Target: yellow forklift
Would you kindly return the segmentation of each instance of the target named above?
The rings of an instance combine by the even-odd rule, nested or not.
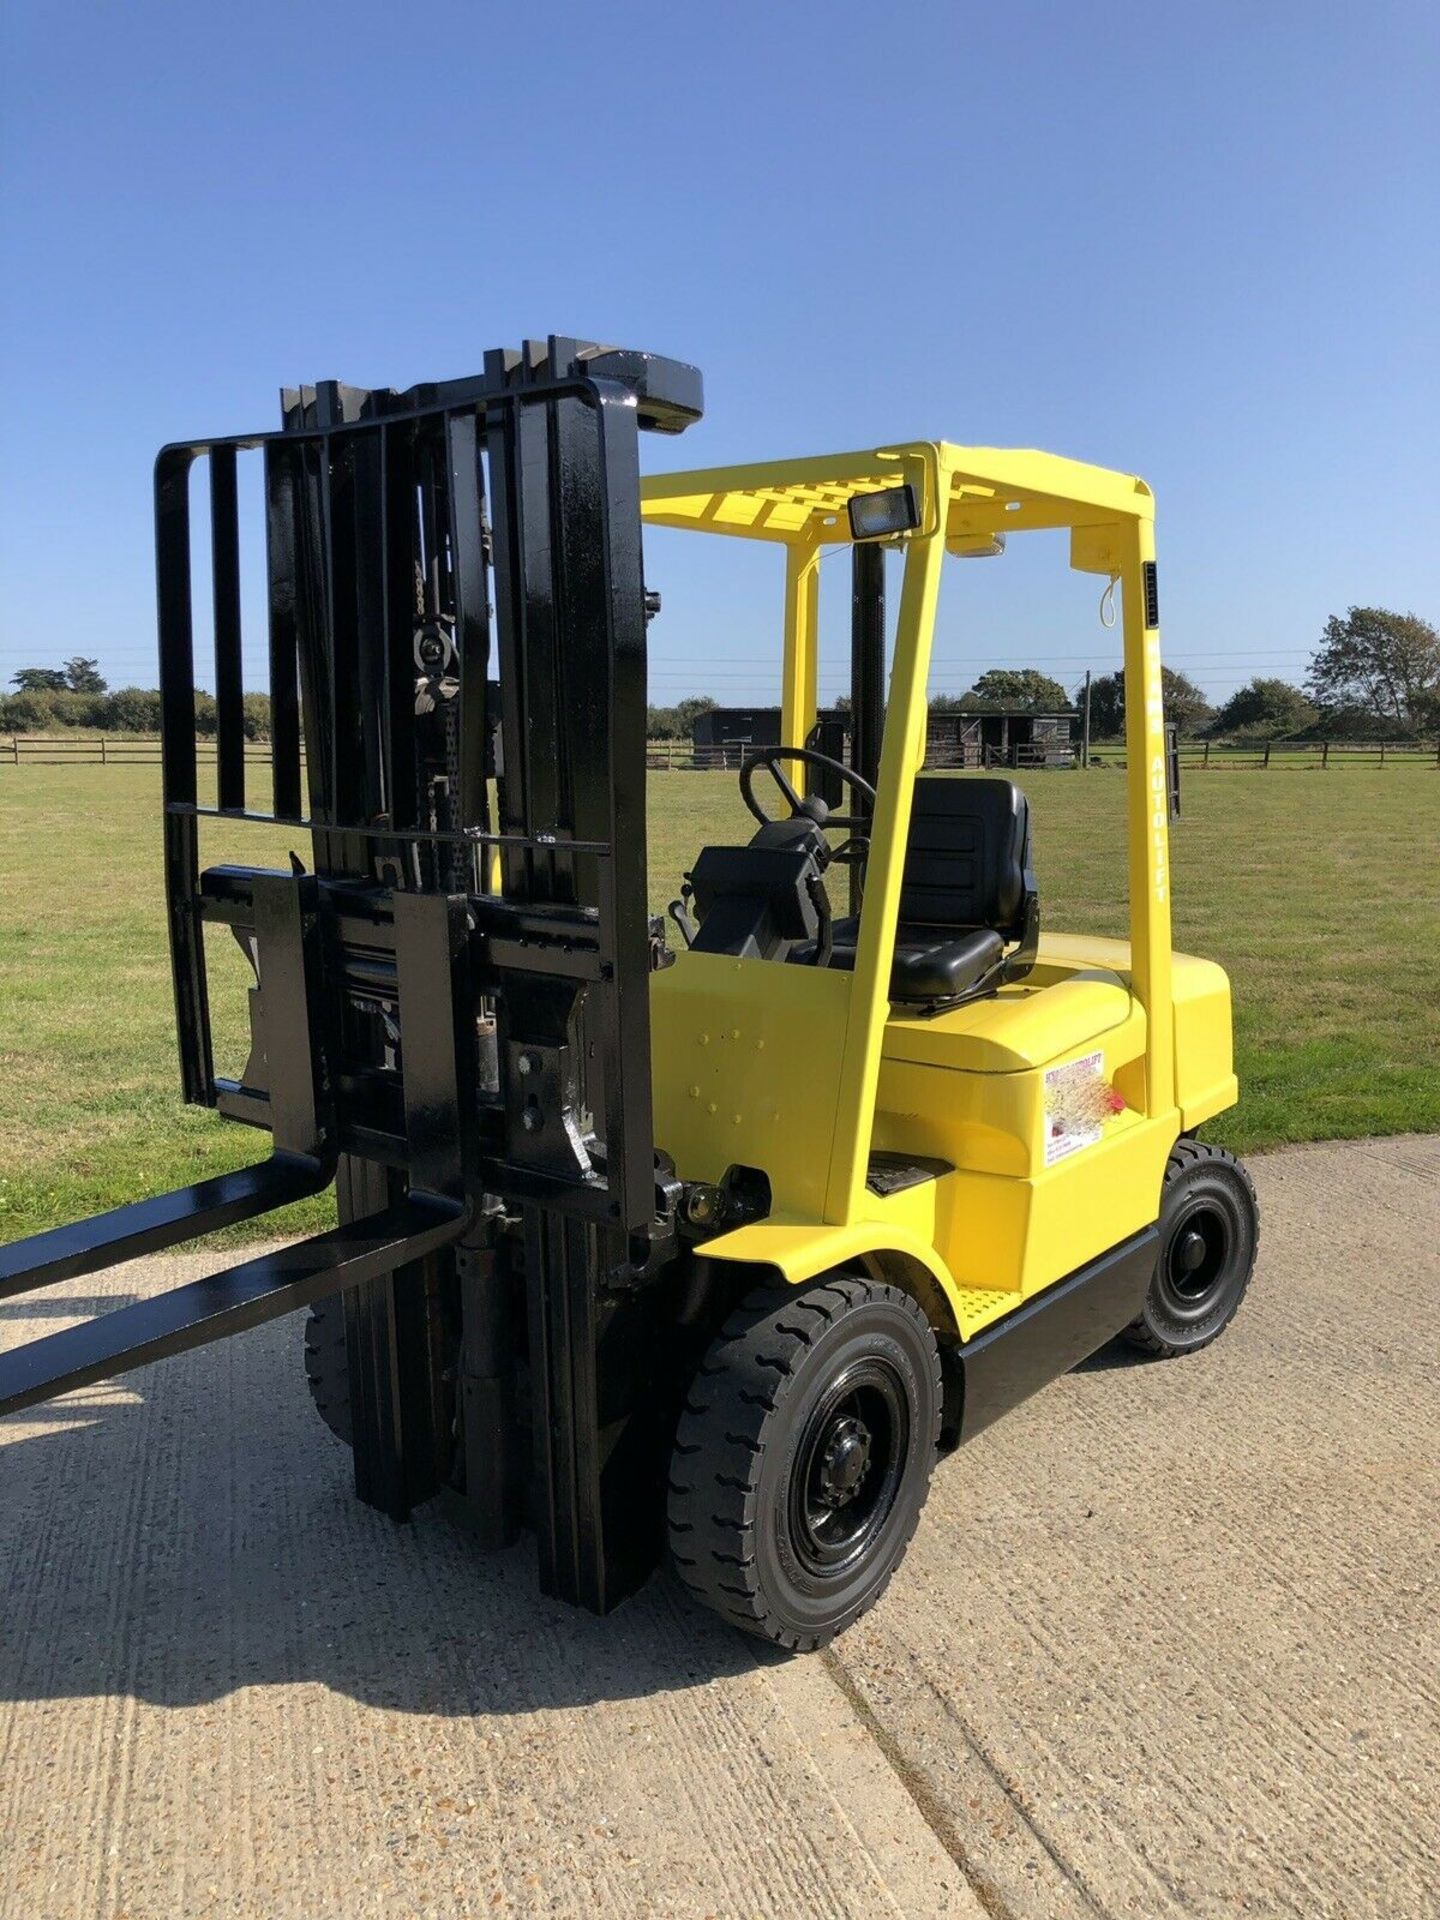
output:
[[[1236,1099],[1225,974],[1171,950],[1165,757],[1151,495],[1138,480],[1049,456],[932,443],[640,480],[640,433],[685,431],[702,413],[700,375],[682,362],[558,337],[488,354],[478,375],[396,391],[322,384],[285,391],[277,430],[167,446],[155,468],[165,878],[183,1098],[272,1137],[256,1164],[0,1248],[0,1299],[99,1270],[334,1187],[336,1226],[0,1354],[0,1415],[307,1307],[305,1366],[319,1415],[352,1452],[357,1496],[398,1519],[440,1497],[484,1547],[533,1531],[542,1589],[603,1613],[648,1577],[666,1543],[688,1587],[735,1624],[793,1650],[821,1646],[877,1600],[913,1533],[936,1458],[1117,1334],[1160,1356],[1205,1346],[1235,1314],[1257,1252],[1256,1201],[1242,1167],[1195,1132]],[[1124,602],[1130,940],[1042,932],[1026,795],[1009,779],[923,772],[931,637],[947,554],[984,554],[1029,529],[1069,529],[1071,565],[1110,579]],[[783,737],[738,772],[755,828],[745,844],[700,848],[667,924],[649,913],[645,837],[647,526],[771,543],[784,557]],[[260,463],[273,759],[261,793],[244,751],[239,457]],[[849,745],[816,723],[820,562],[853,549]],[[206,930],[229,932],[250,967],[248,1056],[227,1074],[214,1056]],[[283,838],[275,867],[205,864],[201,842],[215,820],[267,820]],[[214,781],[195,749],[200,627],[213,647]],[[192,481],[208,472],[209,581],[197,595]],[[886,683],[885,552],[903,572]]]
[[[913,1533],[937,1446],[963,1440],[1116,1334],[1157,1356],[1190,1352],[1216,1338],[1236,1311],[1255,1262],[1259,1220],[1249,1175],[1229,1153],[1195,1139],[1196,1129],[1235,1102],[1229,982],[1217,964],[1172,951],[1168,834],[1173,788],[1162,710],[1153,497],[1141,480],[1047,454],[933,442],[648,479],[643,488],[645,523],[773,544],[785,555],[782,745],[746,759],[739,784],[759,828],[746,848],[705,848],[674,911],[687,947],[652,983],[656,1129],[685,1179],[735,1187],[738,1163],[763,1171],[765,1211],[705,1240],[703,1258],[765,1276],[726,1323],[698,1373],[679,1425],[669,1504],[672,1553],[688,1586],[738,1624],[790,1646],[814,1647],[872,1605]],[[1008,778],[924,773],[931,640],[948,556],[997,556],[1016,533],[1066,529],[1072,567],[1117,584],[1124,609],[1130,940],[1042,932],[1026,795]],[[839,542],[853,545],[851,732],[847,762],[817,750],[819,562]],[[883,551],[904,556],[887,699]],[[854,914],[836,915],[821,875],[848,866]],[[1041,783],[1059,807],[1070,795],[1054,776]]]

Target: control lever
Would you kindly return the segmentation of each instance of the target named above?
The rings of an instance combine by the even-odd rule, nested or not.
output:
[[[688,950],[693,946],[698,933],[698,926],[688,904],[693,898],[693,888],[688,881],[682,885],[681,895],[669,903],[668,912]]]

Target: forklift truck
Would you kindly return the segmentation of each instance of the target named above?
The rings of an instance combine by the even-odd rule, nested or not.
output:
[[[533,1530],[542,1590],[603,1613],[642,1583],[668,1543],[684,1583],[734,1624],[793,1650],[820,1647],[877,1600],[912,1536],[936,1459],[1117,1334],[1164,1356],[1205,1346],[1236,1312],[1257,1251],[1256,1201],[1242,1167],[1195,1132],[1237,1098],[1225,974],[1170,947],[1167,791],[1151,493],[1136,479],[1043,454],[926,443],[640,480],[639,433],[680,433],[702,415],[700,375],[674,360],[559,338],[486,354],[480,375],[396,392],[326,384],[284,392],[278,431],[165,447],[155,470],[165,875],[183,1098],[271,1136],[252,1166],[0,1249],[0,1298],[101,1269],[334,1187],[336,1226],[0,1355],[0,1412],[11,1412],[308,1306],[305,1362],[320,1413],[351,1448],[358,1497],[398,1519],[438,1497],[490,1548]],[[1118,582],[1125,626],[1130,940],[1042,933],[1026,794],[1005,778],[924,774],[926,668],[946,555],[997,552],[1014,533],[1067,529],[1072,566]],[[747,757],[738,779],[756,828],[746,843],[699,848],[669,924],[649,912],[645,845],[647,525],[771,543],[784,563],[782,743]],[[244,755],[238,455],[250,449],[263,471],[273,765],[264,796]],[[820,559],[852,548],[852,715],[848,747],[815,729]],[[197,769],[191,479],[207,465],[217,753],[213,796]],[[237,1078],[216,1072],[204,939],[227,928],[251,965],[249,1057]],[[276,866],[203,865],[201,829],[211,818],[275,822]],[[903,571],[886,685],[885,552]]]

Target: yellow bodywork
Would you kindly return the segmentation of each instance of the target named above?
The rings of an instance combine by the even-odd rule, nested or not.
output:
[[[921,1293],[961,1340],[1156,1219],[1165,1160],[1178,1135],[1234,1103],[1229,985],[1218,966],[1171,952],[1167,809],[1158,630],[1147,626],[1143,568],[1153,561],[1153,498],[1140,480],[1041,453],[918,443],[824,458],[652,477],[643,484],[646,522],[785,545],[782,742],[800,746],[816,720],[818,560],[826,546],[851,539],[845,504],[852,495],[910,481],[922,511],[906,551],[854,973],[691,952],[651,978],[656,1138],[685,1180],[719,1181],[736,1164],[764,1169],[774,1202],[767,1219],[714,1237],[702,1249],[712,1259],[767,1264],[795,1283],[847,1262],[899,1277]],[[931,642],[944,557],[992,534],[1068,527],[1072,567],[1113,577],[1122,600],[1126,682],[1130,940],[1044,934],[1033,972],[996,994],[929,1017],[890,1004],[888,993],[914,778],[924,759]],[[866,1185],[871,1152],[928,1156],[954,1170],[885,1196]]]

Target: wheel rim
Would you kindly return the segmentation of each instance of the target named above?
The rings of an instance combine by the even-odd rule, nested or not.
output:
[[[1222,1296],[1233,1271],[1237,1234],[1236,1222],[1228,1209],[1209,1197],[1197,1196],[1172,1223],[1159,1269],[1160,1289],[1170,1312],[1184,1321],[1203,1318]]]
[[[897,1371],[873,1358],[846,1370],[823,1394],[807,1420],[795,1458],[789,1497],[790,1533],[800,1560],[812,1576],[834,1578],[861,1561],[881,1535],[894,1504],[908,1451],[910,1426],[908,1399]]]

